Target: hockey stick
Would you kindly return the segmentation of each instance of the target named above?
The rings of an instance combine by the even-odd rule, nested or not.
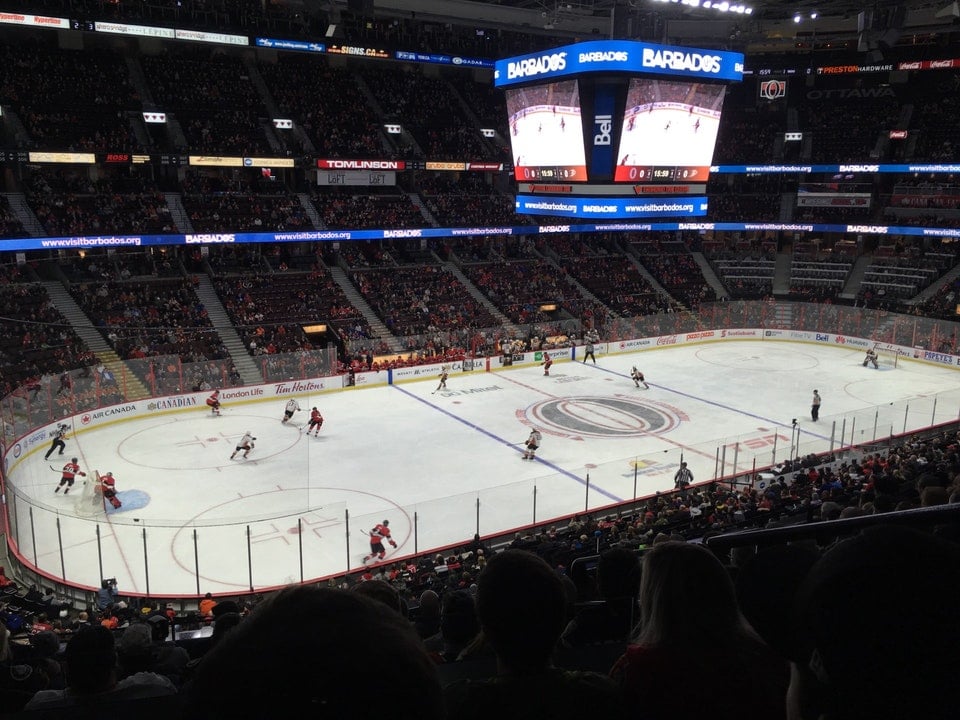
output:
[[[53,465],[48,465],[49,469],[55,472],[61,472],[61,469],[58,469],[52,466]]]

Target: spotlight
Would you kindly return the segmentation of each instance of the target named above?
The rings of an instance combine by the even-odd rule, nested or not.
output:
[[[794,23],[800,23],[801,21],[801,16],[798,14],[796,14],[793,18]]]
[[[816,11],[812,11],[810,14],[810,19],[812,19],[814,20],[818,18],[818,14]]]

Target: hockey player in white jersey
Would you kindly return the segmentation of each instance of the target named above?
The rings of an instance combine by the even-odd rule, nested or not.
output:
[[[296,399],[291,398],[286,404],[283,418],[281,422],[285,424],[292,418],[293,414],[301,409]]]
[[[636,366],[633,366],[631,372],[631,378],[634,382],[636,387],[639,388],[642,383],[645,389],[650,389],[648,384],[646,382],[644,376],[642,372],[638,370]]]
[[[243,458],[247,458],[250,452],[255,446],[254,442],[256,439],[248,429],[238,442],[233,453],[231,454],[230,459],[233,459],[238,453],[243,452]]]

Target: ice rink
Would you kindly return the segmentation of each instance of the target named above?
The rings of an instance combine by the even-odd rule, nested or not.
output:
[[[387,559],[469,540],[476,530],[485,535],[669,489],[682,456],[699,482],[745,470],[793,455],[829,449],[831,441],[862,444],[890,433],[956,419],[960,410],[960,372],[901,358],[899,367],[863,368],[860,349],[770,341],[712,343],[598,357],[598,363],[556,362],[548,378],[538,365],[451,375],[447,390],[436,392],[437,379],[299,397],[302,408],[290,425],[281,424],[284,400],[228,404],[219,418],[202,409],[124,421],[80,432],[69,440],[65,456],[44,460],[42,447],[19,460],[12,482],[31,502],[15,502],[11,532],[23,557],[51,575],[94,587],[102,577],[116,577],[122,593],[164,596],[211,592],[238,592],[335,574],[360,566],[369,546],[364,532],[386,517],[399,546]],[[85,470],[113,471],[124,507],[97,521],[75,518],[75,498],[54,494],[59,467],[73,455]],[[533,425],[541,430],[544,440],[535,462],[521,460],[523,443]],[[248,429],[258,438],[248,460],[229,460],[235,441]],[[319,437],[307,436],[300,429],[315,404],[326,418]],[[823,398],[820,422],[810,421],[810,398],[815,387]],[[636,388],[628,375],[633,364],[644,372],[651,389]]]
[[[633,128],[628,130],[630,117],[626,118],[618,152],[618,165],[700,166],[709,165],[713,154],[719,127],[719,114],[715,117],[682,109],[667,107],[655,107],[652,112],[644,111],[633,114]]]

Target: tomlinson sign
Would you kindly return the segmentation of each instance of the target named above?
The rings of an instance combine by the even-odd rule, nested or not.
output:
[[[317,159],[317,167],[321,169],[360,170],[405,170],[405,162],[394,160],[363,160],[341,159]]]

